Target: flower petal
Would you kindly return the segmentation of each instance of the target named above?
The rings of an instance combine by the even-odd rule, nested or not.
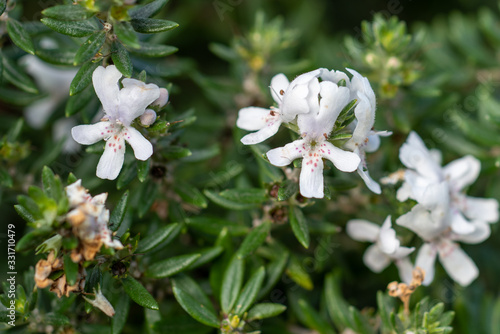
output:
[[[470,257],[455,243],[448,240],[443,240],[438,246],[440,261],[450,277],[462,286],[467,286],[479,275],[479,271],[477,267]]]
[[[381,194],[381,188],[379,184],[370,177],[368,169],[364,170],[363,164],[361,162],[357,169],[358,173],[363,180],[365,184],[373,193],[377,194]]]
[[[100,122],[95,124],[89,125],[82,125],[76,126],[71,129],[71,133],[74,140],[80,144],[87,145],[91,145],[103,139],[108,136],[107,129],[111,124],[110,122]]]
[[[453,161],[446,165],[443,169],[444,173],[446,177],[449,181],[451,186],[457,191],[459,191],[472,184],[476,180],[479,175],[481,167],[480,161],[472,156],[468,155],[464,157]]]
[[[95,92],[103,106],[104,112],[112,118],[118,118],[119,90],[118,82],[122,75],[120,71],[113,65],[110,65],[105,68],[100,66],[93,72],[92,79]]]
[[[411,230],[417,234],[426,241],[432,240],[440,235],[444,231],[449,228],[445,219],[436,220],[434,216],[423,206],[420,204],[416,204],[411,210],[411,211],[401,216],[396,220],[396,224],[407,228]]]
[[[114,180],[118,175],[122,167],[124,161],[125,147],[125,143],[122,137],[118,137],[116,141],[109,139],[106,143],[104,152],[99,161],[96,174],[99,178],[106,179]]]
[[[400,149],[400,161],[407,167],[416,170],[421,175],[427,178],[431,182],[440,182],[443,178],[441,168],[434,160],[420,137],[415,132],[411,132],[409,135],[407,140]]]
[[[411,281],[413,276],[413,266],[409,258],[406,257],[404,258],[394,261],[395,264],[398,269],[399,275],[402,281],[407,284],[410,284]]]
[[[395,230],[391,226],[391,216],[388,216],[384,222],[380,230],[379,239],[378,245],[380,250],[381,251],[386,254],[389,255],[393,254],[398,248],[400,244],[399,240],[397,239]]]
[[[254,131],[259,130],[267,126],[268,118],[274,119],[279,117],[277,116],[272,116],[269,109],[262,108],[256,107],[247,107],[239,110],[236,125],[238,128],[249,131]]]
[[[398,247],[394,253],[389,256],[393,259],[402,259],[406,257],[410,254],[415,250],[415,247]]]
[[[465,216],[471,219],[475,219],[492,223],[497,222],[499,218],[499,204],[496,199],[488,198],[478,198],[466,196],[464,199],[464,205],[461,209]]]
[[[126,131],[124,137],[124,138],[131,146],[133,148],[135,157],[139,160],[146,161],[153,153],[153,146],[139,131],[132,127],[129,127],[121,131]]]
[[[143,114],[148,106],[160,97],[160,90],[158,86],[154,84],[146,84],[138,80],[126,78],[122,80],[124,88],[119,91],[119,118],[122,123],[128,126],[136,118]]]
[[[380,226],[366,220],[360,219],[352,219],[347,222],[346,229],[347,234],[353,239],[358,241],[362,241],[375,242],[379,236],[380,230]]]
[[[366,266],[375,273],[379,273],[385,269],[391,262],[390,258],[386,254],[381,251],[377,245],[372,245],[368,247],[363,256],[363,260]]]
[[[352,69],[346,68],[346,70],[350,72],[353,76],[351,80],[351,90],[363,93],[367,98],[374,112],[376,108],[376,101],[375,94],[367,78],[363,76],[356,71]]]
[[[326,141],[324,141],[321,145],[320,151],[324,157],[331,161],[335,166],[338,169],[345,172],[351,172],[357,169],[361,161],[361,160],[357,154],[343,150]]]
[[[285,92],[290,84],[289,80],[287,78],[284,74],[281,73],[276,75],[271,79],[270,91],[273,98],[276,103],[281,104]]]
[[[348,76],[343,72],[342,71],[334,70],[329,71],[328,69],[322,67],[320,77],[323,81],[330,81],[338,85],[339,81],[344,80],[345,80],[348,89],[350,86],[350,80]]]
[[[435,273],[435,263],[437,251],[433,244],[426,243],[421,246],[418,252],[416,260],[415,267],[419,267],[424,270],[425,274],[424,280],[422,284],[426,286],[430,284],[433,280]]]
[[[321,158],[313,160],[313,159],[306,156],[302,162],[302,170],[301,168],[299,187],[301,195],[308,198],[324,198],[323,166],[323,162]]]
[[[483,221],[475,221],[469,224],[474,228],[473,232],[466,234],[460,234],[462,235],[455,234],[450,237],[454,240],[456,240],[470,244],[475,244],[480,243],[487,239],[491,233],[490,225]]]
[[[351,138],[346,142],[345,146],[353,150],[357,147],[364,145],[367,138],[372,130],[374,124],[375,118],[375,111],[370,104],[368,97],[364,94],[359,91],[357,96],[358,102],[355,108],[354,112],[356,117],[357,123]]]
[[[276,166],[286,166],[290,164],[294,160],[300,157],[302,157],[305,151],[304,144],[304,140],[297,140],[282,147],[277,148],[271,150],[266,153],[267,158],[269,159],[270,163]]]
[[[255,144],[260,143],[277,133],[281,124],[281,120],[276,120],[276,121],[268,124],[267,126],[256,132],[248,134],[241,139],[241,142],[245,145],[251,145]]]
[[[450,214],[451,223],[450,224],[453,232],[454,232],[460,235],[466,235],[472,233],[475,229],[473,225],[468,221],[467,221],[461,213],[457,211],[455,211]]]
[[[368,137],[368,142],[365,144],[364,149],[365,152],[370,153],[377,151],[380,146],[381,138],[380,140],[381,135],[372,131],[371,131]],[[390,132],[384,131],[388,133]]]

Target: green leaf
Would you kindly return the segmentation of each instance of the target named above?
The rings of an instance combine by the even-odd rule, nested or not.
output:
[[[64,270],[66,277],[66,278],[68,285],[74,285],[76,282],[77,277],[78,273],[78,263],[74,263],[71,259],[71,257],[69,253],[64,255]]]
[[[169,1],[167,0],[155,0],[145,5],[141,5],[135,6],[130,9],[129,9],[128,13],[131,18],[147,18],[151,16],[153,16],[158,13],[163,6]]]
[[[228,199],[215,192],[205,188],[204,192],[205,196],[209,198],[212,201],[220,206],[233,210],[245,210],[252,209],[258,207],[258,204],[254,203],[244,203],[231,200]]]
[[[45,166],[44,165],[42,172],[42,181],[44,192],[50,197],[56,199],[56,201],[58,201],[60,196],[61,195],[59,191],[63,189],[57,189],[57,186],[55,178],[56,177],[53,172],[49,167]]]
[[[72,96],[82,91],[91,83],[92,79],[92,75],[95,70],[100,64],[99,62],[88,61],[90,62],[85,63],[82,65],[72,81],[70,87],[70,95]]]
[[[75,95],[69,97],[65,107],[65,113],[66,117],[71,116],[82,110],[85,106],[89,104],[93,97],[95,96],[93,87],[89,86]]]
[[[102,47],[106,39],[106,30],[101,30],[94,33],[81,45],[76,54],[73,65],[78,65],[90,60],[97,54]]]
[[[329,313],[331,319],[339,330],[342,330],[346,328],[355,328],[355,327],[351,318],[351,314],[348,308],[348,304],[347,304],[342,297],[340,287],[340,273],[337,271],[327,275],[325,281],[325,296],[327,309]]]
[[[122,44],[117,40],[112,43],[112,55],[111,53],[113,63],[117,68],[125,77],[130,78],[133,72],[133,66],[128,52]]]
[[[122,21],[114,21],[113,26],[114,31],[120,41],[127,46],[132,48],[137,49],[141,47],[137,36],[130,22]]]
[[[326,320],[322,318],[320,314],[311,306],[303,299],[299,299],[298,302],[299,310],[297,310],[297,315],[299,315],[302,322],[310,328],[315,330],[322,334],[331,334],[335,333]]]
[[[133,163],[125,164],[117,180],[117,189],[119,190],[125,187],[126,186],[136,178],[137,173],[137,169],[135,165],[135,160]]]
[[[289,219],[292,230],[297,239],[305,248],[309,248],[310,238],[309,231],[308,227],[307,222],[300,208],[295,206],[291,206],[289,212]]]
[[[21,239],[17,241],[16,247],[16,251],[23,252],[28,250],[33,249],[41,243],[46,238],[52,233],[52,228],[46,227],[42,227],[33,230],[24,235]]]
[[[139,42],[139,48],[131,48],[129,51],[140,56],[147,57],[164,57],[172,54],[178,51],[178,48],[173,46],[153,44],[143,42]],[[124,46],[128,46],[127,44]]]
[[[9,18],[7,22],[7,30],[10,37],[13,43],[23,50],[33,55],[35,54],[34,46],[30,36],[23,27],[21,23],[16,20]]]
[[[220,246],[217,246],[208,248],[205,249],[197,251],[200,255],[201,256],[197,259],[191,264],[189,269],[193,269],[203,265],[204,264],[209,262],[220,255],[224,250],[224,248]]]
[[[189,156],[191,155],[191,151],[188,149],[183,147],[177,146],[168,146],[161,151],[161,155],[167,159],[171,160],[178,159]]]
[[[9,142],[13,142],[17,141],[20,134],[22,130],[24,124],[24,120],[23,118],[19,118],[12,127],[11,126],[9,130],[7,133],[7,141]]]
[[[273,317],[278,315],[285,311],[287,307],[283,305],[274,303],[261,303],[253,306],[248,312],[247,320],[250,321],[263,319]]]
[[[14,207],[16,211],[26,222],[31,223],[35,221],[34,217],[33,216],[24,206],[20,205],[14,205]]]
[[[241,236],[247,234],[250,228],[232,221],[222,220],[224,219],[215,218],[204,216],[198,216],[189,218],[186,223],[189,228],[212,235],[218,235],[223,228],[227,228],[230,235],[237,236]]]
[[[115,311],[115,315],[111,318],[111,334],[117,334],[121,333],[127,321],[130,305],[130,299],[126,293],[119,293],[116,301],[114,307]]]
[[[151,295],[143,286],[143,285],[136,280],[132,276],[128,276],[128,277],[121,279],[124,288],[126,293],[130,296],[130,298],[138,304],[144,307],[155,310],[159,309],[158,303],[156,301]]]
[[[173,223],[159,229],[153,233],[150,234],[140,241],[137,250],[136,248],[136,253],[145,253],[150,251],[160,244],[174,233],[176,232],[178,233],[181,231],[176,227],[180,224],[176,223]]]
[[[144,161],[139,160],[138,162],[137,160],[137,175],[140,182],[144,182],[146,179],[150,169],[150,159],[148,159]]]
[[[240,203],[247,203],[260,204],[268,199],[267,192],[265,189],[257,188],[248,188],[246,189],[231,189],[225,190],[220,193],[220,196],[232,201]]]
[[[53,30],[62,34],[67,35],[73,37],[84,37],[94,33],[97,29],[92,20],[74,21],[62,21],[51,18],[42,18],[40,21]]]
[[[42,11],[42,14],[50,18],[58,20],[65,20],[72,21],[83,20],[91,18],[95,13],[82,6],[78,5],[70,4],[65,5],[57,5],[46,9]]]
[[[56,65],[73,65],[74,59],[76,54],[73,50],[53,49],[37,49],[35,52],[36,56],[48,63]]]
[[[296,255],[290,256],[290,260],[286,269],[286,274],[295,282],[300,286],[307,290],[312,290],[314,287],[312,280],[310,276],[304,269],[302,265]]]
[[[265,284],[261,289],[259,293],[258,298],[259,299],[263,298],[268,295],[271,290],[278,282],[282,277],[282,275],[288,261],[289,255],[288,251],[284,250],[278,254],[278,258],[270,262],[266,266],[267,280]]]
[[[184,182],[180,181],[175,183],[174,191],[180,196],[182,200],[197,207],[202,208],[207,208],[207,202],[205,198],[200,191],[196,188]]]
[[[43,323],[50,325],[57,326],[62,326],[66,325],[70,323],[70,321],[68,317],[62,314],[58,313],[51,313],[53,312],[44,314],[43,319]]]
[[[187,254],[169,258],[155,263],[149,266],[145,273],[145,276],[156,278],[162,278],[171,276],[181,272],[189,268],[201,255],[199,254]]]
[[[271,222],[264,222],[259,226],[254,228],[247,236],[242,243],[236,254],[240,258],[245,258],[257,249],[265,240],[268,235],[271,228]]]
[[[291,180],[285,180],[280,186],[278,192],[277,197],[279,201],[285,201],[297,193],[299,189],[299,187],[298,183]]]
[[[224,273],[222,282],[220,299],[221,301],[221,307],[224,314],[229,314],[235,305],[237,299],[243,282],[244,268],[245,259],[241,259],[236,255],[234,255],[228,265]]]
[[[108,226],[111,231],[114,232],[118,230],[122,222],[126,212],[128,201],[129,191],[127,190],[122,196],[112,213],[109,220],[109,226]]]
[[[140,33],[147,33],[145,34],[153,33],[157,33],[166,31],[171,30],[179,26],[179,24],[171,21],[158,19],[143,18],[131,19],[131,24],[134,30]]]
[[[172,284],[174,296],[183,309],[196,320],[208,326],[219,328],[220,324],[215,312],[215,310],[209,299],[203,291],[194,280],[184,275],[181,275],[172,279]]]
[[[32,80],[26,73],[7,57],[0,55],[2,60],[3,68],[3,74],[4,78],[15,86],[29,93],[38,94],[38,90],[36,86]]]
[[[236,315],[241,316],[246,312],[255,301],[257,299],[258,293],[262,285],[265,275],[265,271],[264,267],[260,267],[256,272],[254,272],[248,281],[245,285],[235,304],[234,311],[231,313]]]
[[[156,182],[153,182],[150,178],[148,181],[142,184],[141,195],[139,201],[138,208],[138,216],[141,218],[147,213],[154,202],[156,198],[156,196],[159,186]]]

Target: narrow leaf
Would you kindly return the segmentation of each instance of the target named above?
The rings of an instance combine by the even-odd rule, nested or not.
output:
[[[125,291],[130,297],[134,301],[141,306],[155,310],[158,310],[159,308],[158,304],[148,291],[143,287],[141,283],[140,283],[132,277],[129,276],[121,280],[124,287]]]
[[[249,228],[243,225],[241,225],[235,222],[221,219],[204,216],[199,216],[187,219],[187,226],[191,229],[212,235],[217,236],[223,228],[227,228],[230,235],[237,236],[241,236],[247,234],[249,230]]]
[[[93,24],[91,20],[77,21],[62,21],[50,18],[42,18],[40,21],[50,28],[59,33],[73,37],[82,37],[87,36],[93,33],[97,30],[96,26]]]
[[[244,268],[244,260],[235,255],[232,258],[225,271],[222,282],[221,293],[220,297],[222,310],[225,314],[229,314],[233,308],[235,304],[237,299],[243,282]]]
[[[139,242],[138,249],[137,247],[136,253],[144,253],[149,252],[169,237],[175,232],[180,230],[177,229],[178,223],[173,223],[161,228],[153,233],[150,234]]]
[[[167,0],[156,0],[144,5],[135,6],[128,11],[129,16],[133,18],[147,18],[154,15],[159,12],[162,7],[169,1]]]
[[[86,88],[90,84],[92,80],[92,75],[94,71],[100,64],[99,62],[95,62],[89,61],[81,66],[79,70],[72,81],[70,87],[70,96],[74,95],[80,92]]]
[[[113,24],[113,28],[115,33],[120,41],[124,44],[134,49],[137,49],[141,47],[137,36],[130,22],[122,21],[115,21]]]
[[[10,18],[7,22],[7,29],[9,36],[14,43],[16,45],[23,50],[30,54],[34,55],[35,51],[34,50],[34,46],[30,36],[23,27],[19,21]]]
[[[283,305],[274,303],[262,303],[254,305],[248,312],[248,316],[247,317],[248,321],[258,320],[273,317],[278,315],[285,311],[287,307]]]
[[[78,273],[78,263],[74,263],[71,259],[70,255],[66,254],[65,256],[64,254],[64,270],[66,277],[67,282],[70,286],[75,284],[76,282],[77,277]]]
[[[131,19],[131,24],[134,30],[140,33],[157,33],[166,31],[171,30],[179,26],[179,24],[171,21],[158,19],[143,18]]]
[[[15,86],[29,93],[38,94],[38,90],[36,86],[30,77],[20,68],[11,60],[9,58],[2,55],[3,71],[3,77]]]
[[[236,302],[233,313],[234,314],[241,316],[246,312],[255,301],[257,297],[259,291],[262,285],[265,275],[265,271],[264,267],[260,267],[250,278],[244,287]]]
[[[117,68],[125,77],[130,78],[132,75],[133,70],[133,66],[128,52],[120,42],[117,40],[112,43],[112,57],[113,63]]]
[[[68,4],[64,5],[57,5],[46,9],[42,11],[42,14],[50,18],[61,20],[66,20],[70,21],[83,20],[91,18],[95,13],[82,6],[73,4]]]
[[[174,191],[180,196],[182,200],[188,203],[196,206],[200,208],[207,208],[207,203],[206,199],[200,191],[196,188],[186,183],[180,181],[175,183]]]
[[[237,252],[239,258],[244,258],[249,255],[257,249],[265,240],[269,232],[271,227],[271,223],[265,222],[251,231],[244,240],[241,245]]]
[[[120,293],[114,305],[115,313],[111,320],[111,334],[117,334],[121,333],[126,323],[129,311],[130,305],[130,299],[126,293]]]
[[[305,248],[309,248],[310,239],[308,226],[304,216],[300,208],[296,207],[290,207],[289,214],[289,219],[292,230],[297,239]]]
[[[129,193],[128,189],[122,196],[120,200],[113,211],[110,217],[109,224],[109,229],[114,232],[118,230],[122,222],[126,212],[128,201],[128,197]]]
[[[75,95],[69,97],[65,107],[65,113],[66,117],[72,116],[83,109],[87,106],[95,95],[93,87],[89,86]]]
[[[148,159],[144,161],[137,161],[137,175],[140,182],[144,182],[146,179],[150,169],[150,159]]]
[[[73,65],[81,64],[87,61],[92,59],[99,51],[102,47],[106,39],[106,30],[101,30],[94,33],[81,45],[76,54]]]
[[[201,255],[199,254],[188,254],[184,255],[173,257],[167,259],[153,264],[146,270],[145,275],[146,276],[154,278],[162,278],[171,276],[183,271],[189,268],[191,264],[195,262]]]
[[[135,48],[131,48],[130,51],[135,54],[145,57],[164,57],[172,54],[178,51],[178,48],[174,47],[175,46],[161,45],[142,42],[139,42],[139,47]],[[130,46],[127,43],[126,46]]]

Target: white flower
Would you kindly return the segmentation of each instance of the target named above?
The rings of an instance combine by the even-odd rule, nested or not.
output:
[[[370,177],[366,164],[366,152],[373,152],[377,150],[380,144],[380,136],[388,136],[392,132],[382,131],[377,132],[372,129],[375,121],[376,99],[373,91],[367,78],[363,77],[357,72],[351,69],[347,69],[353,76],[350,85],[352,99],[357,99],[358,101],[354,111],[356,119],[355,128],[351,138],[345,143],[344,147],[355,153],[360,157],[361,161],[358,167],[358,173],[370,190],[377,194],[381,193],[380,185]]]
[[[252,107],[243,108],[239,111],[236,125],[240,128],[249,131],[258,131],[247,135],[242,138],[241,142],[246,145],[257,144],[267,139],[276,134],[280,126],[284,122],[290,122],[294,120],[297,115],[309,113],[311,109],[311,104],[315,103],[314,98],[316,98],[319,91],[319,83],[317,78],[322,71],[316,70],[300,75],[290,83],[284,74],[278,74],[272,78],[270,88],[273,99],[278,104],[278,108],[271,107],[271,109]]]
[[[397,239],[395,230],[391,226],[391,218],[389,215],[381,226],[362,219],[355,219],[348,221],[346,228],[347,233],[353,240],[370,242],[374,243],[364,252],[363,260],[366,266],[376,273],[381,273],[392,261],[398,267],[401,279],[405,282],[409,283],[412,279],[412,275],[411,271],[413,267],[407,256],[414,251],[414,248],[402,247],[399,240]]]
[[[94,289],[93,289],[95,297],[94,299],[87,298],[84,294],[83,298],[93,306],[99,309],[103,312],[109,317],[113,317],[115,313],[115,311],[113,307],[102,293],[100,287],[101,286],[98,286],[98,290]]]
[[[140,132],[130,125],[135,118],[144,114],[146,107],[160,97],[160,89],[154,84],[146,84],[138,80],[126,78],[122,80],[123,89],[119,88],[118,82],[122,75],[113,64],[105,68],[101,66],[96,69],[93,74],[93,83],[95,91],[103,106],[106,116],[98,124],[77,126],[72,129],[72,136],[79,144],[90,145],[102,140],[106,141],[105,150],[97,166],[97,177],[113,180],[117,177],[123,165],[126,140],[133,148],[135,157],[140,160],[146,160],[153,154],[153,148],[150,142],[142,136]]]
[[[396,196],[401,202],[411,197],[426,208],[432,210],[436,205],[436,200],[442,200],[441,211],[440,215],[449,220],[449,225],[455,233],[467,235],[474,232],[476,225],[472,222],[477,221],[492,223],[496,222],[499,217],[498,201],[494,199],[485,199],[466,196],[462,190],[474,182],[480,173],[480,162],[472,156],[467,156],[454,161],[443,167],[440,166],[441,156],[439,151],[429,151],[421,139],[415,132],[411,132],[406,143],[400,148],[400,158],[403,164],[410,169],[405,171],[405,181]],[[436,199],[436,192],[440,193],[440,197]]]
[[[309,103],[311,107],[310,113],[299,115],[297,121],[302,138],[284,146],[267,152],[267,156],[272,165],[285,166],[298,158],[303,158],[299,184],[301,194],[305,197],[323,198],[324,194],[323,173],[323,158],[330,160],[339,170],[349,172],[355,171],[360,162],[360,158],[355,154],[341,149],[328,142],[328,137],[339,114],[349,101],[350,93],[348,88],[339,86],[331,81],[321,81],[319,95],[314,96]]]

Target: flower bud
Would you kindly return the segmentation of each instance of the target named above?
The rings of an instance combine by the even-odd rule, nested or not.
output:
[[[169,94],[168,90],[164,88],[160,88],[160,94],[159,98],[155,100],[152,104],[154,106],[158,106],[161,108],[167,104],[169,98]]]
[[[144,114],[140,116],[141,125],[148,126],[152,124],[156,121],[156,115],[155,111],[151,109],[147,109],[144,113]]]

